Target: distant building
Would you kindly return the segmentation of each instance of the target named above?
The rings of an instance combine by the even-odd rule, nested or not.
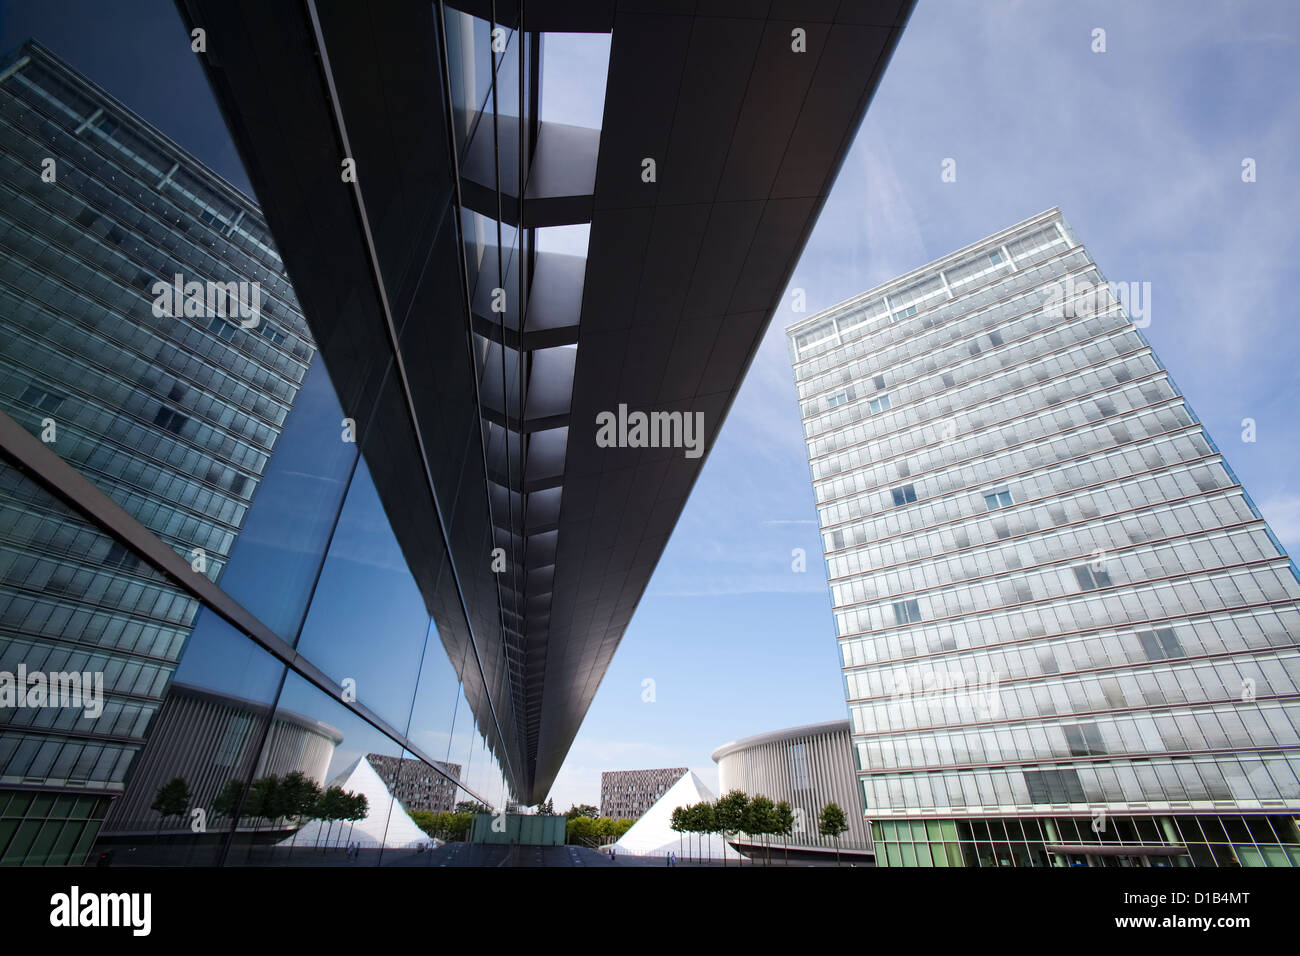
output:
[[[99,837],[105,840],[163,834],[171,838],[190,833],[189,823],[161,817],[151,806],[162,785],[177,777],[185,780],[190,792],[190,808],[203,808],[211,814],[214,801],[230,779],[249,780],[298,772],[323,785],[331,759],[343,736],[339,730],[313,718],[233,696],[173,681],[165,697],[159,715],[125,793],[110,804]],[[264,829],[274,822],[245,815],[239,826],[246,829]],[[261,738],[268,717],[272,718],[265,742]],[[220,728],[216,733],[204,728]]]
[[[608,771],[602,773],[601,816],[619,819],[638,819],[676,782],[689,772],[689,768],[679,768]]]
[[[769,732],[728,743],[714,751],[711,758],[718,764],[720,793],[736,789],[752,797],[763,795],[775,802],[788,801],[796,818],[792,835],[781,843],[798,854],[822,856],[837,850],[842,854],[863,856],[874,853],[869,824],[863,816],[850,743],[850,725],[848,719]],[[832,801],[844,810],[849,829],[838,840],[818,835],[818,819],[823,808]],[[746,853],[748,839],[743,833],[732,845]]]
[[[408,813],[413,811],[450,812],[458,800],[456,782],[460,779],[461,765],[439,762],[438,766],[447,776],[440,776],[421,760],[370,753],[367,759],[393,796],[397,798]]]

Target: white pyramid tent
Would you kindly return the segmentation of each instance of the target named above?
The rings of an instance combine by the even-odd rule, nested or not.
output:
[[[328,785],[338,786],[346,791],[365,794],[368,804],[368,815],[354,825],[348,821],[330,823],[316,820],[310,821],[293,836],[278,844],[286,847],[291,843],[298,847],[331,846],[345,846],[350,842],[359,843],[362,848],[404,848],[435,841],[417,826],[398,801],[392,797],[382,779],[365,757],[361,757]]]
[[[683,857],[698,857],[715,859],[744,859],[718,835],[680,834],[670,828],[671,816],[675,808],[715,800],[714,796],[693,771],[688,771],[671,786],[658,801],[648,809],[614,846],[615,852],[636,856],[665,856],[671,851]]]

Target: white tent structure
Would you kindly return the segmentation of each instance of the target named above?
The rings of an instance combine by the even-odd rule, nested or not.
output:
[[[354,824],[348,821],[330,823],[317,820],[310,821],[293,836],[281,841],[279,846],[313,847],[318,846],[345,846],[350,842],[359,843],[362,848],[412,848],[422,843],[434,843],[433,839],[417,826],[398,801],[391,795],[382,779],[365,757],[360,757],[328,786],[338,786],[346,791],[364,794],[368,802],[368,815]]]
[[[671,786],[658,801],[648,809],[614,846],[615,852],[636,856],[666,856],[670,850],[683,858],[744,859],[717,834],[680,834],[670,828],[673,809],[707,801],[712,802],[716,798],[693,772],[688,771]]]

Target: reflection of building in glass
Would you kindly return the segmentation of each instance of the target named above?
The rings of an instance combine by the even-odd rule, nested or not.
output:
[[[851,756],[848,721],[841,720],[765,733],[728,743],[714,751],[711,758],[718,764],[720,793],[739,790],[751,797],[763,795],[775,802],[788,801],[797,822],[788,842],[790,849],[822,857],[838,848],[852,856],[871,853],[870,827],[859,811],[860,802]],[[832,801],[843,810],[850,829],[837,840],[819,835],[818,822],[821,811]]]
[[[655,769],[602,772],[600,816],[617,819],[637,819],[649,809],[668,789],[688,772],[688,768]]]
[[[348,793],[365,796],[368,812],[361,819],[333,825],[328,821],[312,820],[291,836],[281,840],[280,847],[307,846],[339,847],[354,843],[366,849],[383,848],[409,848],[431,843],[431,839],[410,817],[408,811],[395,797],[377,771],[373,754],[356,760],[329,782],[329,787],[338,787]]]
[[[171,684],[124,795],[113,802],[102,827],[101,838],[134,837],[142,834],[188,832],[191,820],[163,819],[150,808],[161,787],[177,777],[185,780],[191,795],[191,806],[212,814],[213,801],[229,779],[282,778],[296,770],[323,786],[335,748],[344,741],[341,732],[310,718],[280,710],[271,719],[268,739],[263,743],[261,735],[271,711],[264,705],[177,683]],[[243,819],[239,826],[269,828],[272,822],[260,819]]]
[[[254,204],[117,102],[34,44],[5,59],[0,84],[0,249],[0,315],[0,407],[149,530],[213,581],[221,576],[282,426],[315,351],[264,223]],[[194,596],[156,573],[131,549],[111,537],[71,524],[38,493],[6,472],[0,499],[0,654],[7,670],[103,672],[104,714],[94,721],[61,715],[52,723],[24,713],[6,714],[0,738],[0,784],[95,799],[121,793],[200,608]],[[211,315],[206,297],[176,316],[155,314],[156,282],[172,288],[178,274],[190,283],[258,282],[258,323],[250,328],[233,301]],[[4,850],[6,861],[33,853],[43,862],[66,860],[66,841],[53,853],[43,832],[30,834],[29,851]]]
[[[1300,842],[1293,816],[1300,809],[1299,582],[1291,562],[1138,329],[1150,294],[1129,286],[1130,317],[1057,210],[1050,210],[792,326],[788,331],[830,576],[861,794],[882,865],[1063,865],[1084,860],[1135,865],[1300,865]]]
[[[455,781],[459,780],[461,768],[459,764],[434,763],[446,776],[434,772],[422,761],[379,754],[367,754],[367,760],[382,779],[389,792],[399,800],[408,813],[414,811],[451,812],[458,799]]]

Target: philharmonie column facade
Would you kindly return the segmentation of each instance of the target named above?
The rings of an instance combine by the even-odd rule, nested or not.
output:
[[[791,326],[788,333],[830,579],[858,779],[880,866],[1026,865],[1299,866],[1300,738],[1300,583],[1294,566],[1140,331],[1150,294],[1128,297],[1108,283],[1055,208]]]

